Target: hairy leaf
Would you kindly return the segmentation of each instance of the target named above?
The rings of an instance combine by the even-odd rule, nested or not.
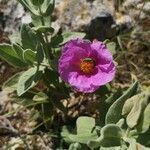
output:
[[[135,94],[136,94],[138,87],[138,82],[135,82],[126,92],[111,105],[106,115],[105,123],[107,124],[112,123],[116,123],[121,119],[122,109],[124,104],[126,100]]]
[[[22,68],[27,66],[27,65],[18,55],[11,45],[7,44],[0,44],[0,58],[4,59],[6,61],[10,64],[15,67]]]

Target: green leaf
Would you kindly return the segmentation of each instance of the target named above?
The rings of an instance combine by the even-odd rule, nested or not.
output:
[[[38,94],[33,97],[33,101],[43,101],[48,100],[48,96],[44,93],[42,92],[38,92],[40,93],[36,93]]]
[[[121,145],[122,135],[123,137],[122,132],[122,131],[117,125],[113,124],[109,124],[105,126],[101,129],[101,132],[100,137],[95,140],[91,140],[88,142],[88,146],[92,149],[96,148],[100,146],[106,147],[119,146]]]
[[[113,147],[100,147],[100,149],[98,150],[124,150],[120,148],[122,147],[118,146],[115,146]]]
[[[145,92],[140,93],[142,94],[138,94],[134,96],[135,100],[135,102],[131,110],[126,119],[127,125],[131,128],[135,127],[138,123],[139,121],[140,116],[142,113],[142,112],[148,104],[149,100],[149,95]]]
[[[80,135],[84,135],[86,133],[91,133],[91,132],[95,126],[95,119],[91,117],[81,116],[83,117],[80,117],[78,118],[76,123],[77,127],[77,134]]]
[[[25,62],[27,62],[27,63],[32,65],[36,60],[36,52],[33,51],[29,49],[28,49],[24,51],[23,56]]]
[[[31,2],[31,0],[18,0],[25,8],[33,14],[38,16],[39,14],[38,10],[37,10]]]
[[[69,137],[71,131],[69,130],[67,126],[63,126],[62,129],[61,136],[64,140],[66,143],[72,143],[72,141]]]
[[[33,27],[32,29],[36,30],[34,31],[39,31],[43,33],[48,33],[46,32],[53,33],[54,32],[54,28],[47,26],[39,26],[37,27]]]
[[[30,25],[24,24],[23,24],[21,28],[21,41],[24,49],[32,49],[30,50],[36,51],[36,47],[38,42],[36,35],[37,34],[33,31],[35,30],[33,30],[28,26]]]
[[[20,45],[13,43],[13,46],[12,44],[13,48],[17,54],[19,58],[23,60],[23,53],[24,49],[22,49]]]
[[[150,128],[149,130],[142,134],[138,134],[138,138],[136,140],[137,142],[145,146],[150,147]],[[137,133],[137,132],[136,131],[136,133]]]
[[[34,101],[30,98],[26,96],[22,96],[20,97],[16,96],[16,98],[15,96],[13,100],[18,104],[23,106],[27,108],[32,107],[46,103],[47,105],[48,101]]]
[[[126,100],[135,94],[136,94],[138,87],[138,82],[136,81],[126,92],[111,105],[106,115],[105,122],[105,124],[113,123],[117,123],[121,118],[122,110],[124,104]]]
[[[80,143],[72,143],[69,147],[69,149],[67,150],[82,150],[82,147]]]
[[[131,138],[132,139],[127,139],[127,141],[129,144],[128,150],[150,150],[150,148],[146,147],[145,147],[142,145],[138,143],[137,143],[135,139]]]
[[[137,150],[136,141],[136,140],[132,138],[129,138],[126,140],[129,144],[128,150]]]
[[[122,90],[119,88],[116,92],[110,95],[105,101],[107,104],[111,104],[117,100],[122,94]]]
[[[138,143],[137,143],[136,147],[137,149],[135,150],[139,149],[137,150],[150,150],[150,148],[148,147],[146,147]]]
[[[60,44],[62,45],[69,41],[73,39],[82,38],[86,37],[85,36],[85,33],[81,32],[67,32],[62,34],[63,38],[63,42]]]
[[[2,87],[2,88],[4,91],[13,92],[16,90],[17,90],[17,86],[19,79],[20,75],[21,77],[22,72],[18,73],[14,75],[5,82],[4,83]]]
[[[43,4],[44,0],[31,0],[32,4],[36,6],[41,6],[39,5]]]
[[[137,95],[133,96],[125,101],[122,111],[122,115],[124,116],[129,114],[136,100],[136,96],[138,96]]]
[[[21,45],[21,37],[20,33],[16,31],[17,32],[15,32],[10,35],[9,34],[9,38],[11,42],[12,43],[16,43]]]
[[[139,133],[145,133],[150,127],[150,102],[146,107],[140,119],[139,123],[136,128]]]
[[[114,42],[110,42],[106,44],[107,47],[113,55],[116,54],[116,43]]]
[[[13,66],[16,67],[23,68],[21,67],[25,67],[28,65],[24,62],[22,62],[24,61],[20,59],[22,58],[19,58],[18,54],[17,54],[11,45],[7,44],[0,44],[0,58],[3,59]]]
[[[41,7],[42,14],[46,16],[47,16],[51,15],[54,9],[55,1],[56,0],[44,0],[44,2]]]
[[[60,46],[73,39],[82,38],[86,37],[85,36],[85,33],[81,32],[65,32],[67,33],[63,33],[62,35],[57,35],[53,37],[52,36],[51,43],[53,47],[57,47]]]
[[[43,26],[41,20],[41,16],[37,16],[32,14],[31,16],[33,25],[37,28],[40,26]],[[44,17],[44,21],[45,25],[46,26],[50,27],[51,25],[51,20],[50,16],[46,16],[48,17]]]
[[[39,42],[36,49],[37,53],[36,56],[38,64],[40,65],[40,63],[42,63],[44,59],[44,51],[42,46]]]
[[[35,86],[40,79],[43,73],[44,69],[44,67],[40,67],[38,71],[36,67],[32,67],[34,68],[31,68],[23,73],[20,78],[18,83],[17,90],[17,95],[20,96],[30,89],[31,88]]]
[[[69,141],[81,143],[86,144],[89,140],[94,139],[98,138],[97,137],[97,132],[96,134],[95,130],[93,130],[95,126],[95,119],[90,117],[83,116],[78,118],[76,123],[77,129],[77,134],[72,134],[68,132],[69,133],[65,132],[64,136],[65,134],[65,139],[67,139]],[[62,134],[63,136],[63,133]]]

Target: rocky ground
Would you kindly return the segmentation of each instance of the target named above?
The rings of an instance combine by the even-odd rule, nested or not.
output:
[[[150,2],[141,0],[71,0],[56,0],[56,7],[54,15],[55,22],[53,24],[57,30],[68,31],[83,31],[87,33],[87,38],[91,39],[91,40],[96,38],[102,40],[109,38],[117,43],[117,48],[115,60],[118,64],[118,69],[116,77],[113,83],[114,87],[127,87],[130,83],[133,76],[138,79],[143,86],[150,86],[150,57],[149,59],[150,52],[149,50],[150,44],[149,40],[150,36],[150,32],[149,28],[150,24]],[[37,122],[31,120],[31,112],[35,114],[34,110],[29,110],[15,103],[6,92],[2,91],[0,94],[0,124],[4,125],[4,129],[0,131],[0,149],[4,150],[10,147],[10,149],[27,149],[48,150],[53,149],[54,141],[50,140],[49,135],[42,131],[38,131],[35,135],[31,130],[37,127]],[[6,42],[9,43],[12,35],[18,33],[21,23],[30,23],[31,20],[29,15],[16,0],[0,0],[0,43]],[[0,88],[5,80],[18,71],[5,62],[0,60]],[[70,114],[75,117],[79,115],[75,108],[77,108],[78,101],[82,99],[82,97],[77,98],[73,97],[70,105],[74,108]],[[83,107],[88,107],[88,103],[80,108],[81,112],[85,110]],[[84,100],[81,101],[85,104]],[[94,112],[90,110],[92,114]]]

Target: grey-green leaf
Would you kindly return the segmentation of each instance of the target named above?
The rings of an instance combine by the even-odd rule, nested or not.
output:
[[[100,146],[106,147],[119,146],[120,146],[121,143],[122,133],[121,127],[120,129],[117,125],[113,124],[109,124],[105,126],[101,129],[101,133],[99,138],[95,140],[92,140],[88,142],[88,145],[91,149],[96,148]]]
[[[44,1],[45,0],[31,0],[32,4],[36,6],[40,6]]]
[[[35,86],[40,79],[43,73],[44,69],[43,67],[40,67],[38,71],[36,67],[32,67],[34,68],[31,68],[23,73],[20,78],[18,83],[17,90],[17,95],[20,96],[30,89],[31,88]]]
[[[47,26],[37,26],[39,27],[34,27],[32,28],[36,31],[39,31],[43,33],[50,32],[48,33],[53,33],[54,32],[54,28]]]
[[[41,92],[38,92],[40,93],[36,93],[38,94],[33,97],[33,101],[45,101],[49,98],[48,97],[45,93]]]
[[[100,149],[98,150],[122,150],[120,146],[116,146],[112,147],[100,147]]]
[[[39,14],[38,10],[37,10],[31,2],[31,0],[18,0],[25,8],[33,14],[38,16]]]
[[[96,140],[97,136],[98,138],[97,134],[94,129],[95,125],[95,119],[90,117],[83,116],[78,118],[76,123],[77,127],[77,134],[75,134],[69,133],[65,128],[65,133],[62,133],[63,137],[64,135],[65,140],[73,142],[76,142],[86,144],[89,140],[94,139]]]
[[[129,114],[136,100],[136,96],[137,95],[133,96],[125,101],[122,111],[122,115],[124,116]]]
[[[19,67],[20,68],[28,66],[27,65],[24,61],[23,63],[23,59],[22,61],[21,59],[15,51],[11,45],[7,44],[0,44],[0,58],[4,59],[6,61],[10,64],[15,67]]]
[[[55,2],[55,0],[44,0],[44,2],[41,7],[41,12],[42,10],[43,15],[47,16],[51,15],[52,11],[53,13]]]
[[[30,49],[34,51],[36,51],[36,47],[38,42],[38,40],[36,36],[36,34],[33,29],[30,29],[32,28],[28,26],[30,25],[24,24],[23,24],[21,28],[21,41],[24,49]]]
[[[19,58],[21,58],[23,61],[23,53],[24,49],[21,49],[23,48],[19,45],[15,43],[13,43],[12,47],[13,45],[13,48],[17,54]]]
[[[69,150],[82,150],[82,147],[80,143],[73,143],[69,146]]]
[[[80,38],[84,38],[85,37],[85,33],[81,32],[66,32],[62,34],[63,38],[63,42],[60,44],[62,45],[69,41],[70,40]]]
[[[107,47],[113,55],[116,54],[116,43],[114,42],[110,42],[106,44]]]
[[[136,81],[126,92],[111,105],[106,115],[105,122],[107,124],[112,123],[116,123],[121,119],[122,111],[123,106],[126,100],[135,94],[136,94],[136,93],[138,89],[138,82]]]
[[[61,35],[57,35],[53,37],[52,36],[51,43],[53,47],[58,47],[73,39],[82,38],[86,37],[85,36],[85,33],[81,32],[66,32]]]
[[[42,63],[42,62],[44,58],[44,51],[42,46],[39,42],[36,49],[36,52],[37,50],[36,56],[38,64]]]
[[[92,130],[95,126],[95,119],[91,117],[81,116],[83,117],[80,117],[78,118],[76,123],[77,127],[77,133],[78,135],[82,135],[86,133],[91,133]]]
[[[134,96],[135,100],[135,102],[131,110],[126,119],[127,125],[131,128],[135,127],[138,123],[139,121],[140,116],[142,113],[142,112],[148,104],[149,102],[149,93],[143,92],[140,94],[138,94]]]
[[[29,49],[25,50],[23,53],[23,57],[24,61],[32,65],[36,60],[36,52],[33,51]]]
[[[150,102],[146,107],[140,119],[139,123],[136,128],[139,133],[145,133],[150,127]]]
[[[41,20],[41,16],[37,16],[32,14],[31,16],[33,25],[37,28],[40,26],[43,26]],[[45,17],[43,18],[45,23],[45,26],[51,26],[51,20],[50,16]]]
[[[13,92],[16,90],[17,90],[17,86],[19,79],[20,75],[21,77],[22,72],[18,73],[14,75],[5,82],[4,83],[2,87],[2,88],[4,91]]]

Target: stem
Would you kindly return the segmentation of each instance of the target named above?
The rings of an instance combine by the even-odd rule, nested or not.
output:
[[[44,52],[48,60],[48,61],[50,65],[50,61],[53,57],[53,56],[51,52],[51,48],[48,47],[48,45],[49,41],[46,33],[44,33],[44,35],[45,41],[44,39],[45,45],[45,51]],[[40,19],[41,19],[42,26],[45,26],[45,23],[43,15],[41,10],[41,6],[39,6]]]

